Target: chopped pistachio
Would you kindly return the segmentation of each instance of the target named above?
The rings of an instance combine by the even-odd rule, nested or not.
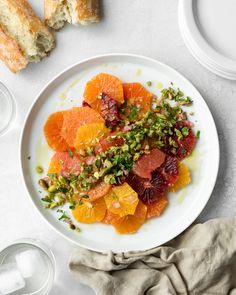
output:
[[[55,185],[51,185],[48,189],[48,192],[52,193],[56,191],[57,191],[57,187]]]
[[[39,182],[38,182],[41,187],[45,190],[49,189],[48,188],[48,185],[46,181],[42,179],[40,179]]]
[[[200,130],[198,130],[196,134],[196,136],[199,140],[200,136]]]
[[[39,165],[38,166],[37,165],[35,169],[37,173],[42,174],[44,171],[43,167]]]
[[[148,87],[152,86],[152,82],[151,81],[148,81],[146,82],[147,86],[150,86]]]

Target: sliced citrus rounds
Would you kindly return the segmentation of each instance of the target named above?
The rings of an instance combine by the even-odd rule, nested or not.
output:
[[[101,93],[105,93],[112,98],[117,101],[121,103],[125,102],[124,101],[124,98],[122,82],[116,77],[112,75],[105,73],[100,73],[90,80],[86,85],[86,87],[84,93],[84,100],[93,108],[99,111],[100,111],[101,105],[100,95]]]
[[[107,129],[104,123],[90,123],[92,124],[88,124],[80,126],[77,131],[75,141],[75,148],[78,150],[83,149],[94,146],[98,143],[99,139],[107,133],[109,132],[108,127]]]
[[[58,174],[62,172],[70,173],[74,174],[78,174],[81,170],[81,162],[82,162],[77,155],[69,154],[69,152],[56,152],[51,159],[48,170],[48,173],[56,173]]]
[[[129,105],[134,105],[138,107],[139,107],[139,115],[141,112],[141,114],[145,113],[149,110],[150,110],[153,98],[153,94],[147,90],[139,83],[125,83],[123,84],[124,96],[127,101]]]
[[[116,186],[112,188],[112,189],[104,198],[107,208],[109,211],[120,216],[121,217],[134,214],[139,201],[137,193],[126,183],[125,183],[120,186]]]
[[[152,172],[158,168],[164,163],[166,156],[162,151],[156,148],[152,150],[151,149],[150,153],[142,156],[136,161],[133,167],[133,172],[139,176],[143,178],[151,179],[152,177],[151,172]]]
[[[128,215],[123,217],[119,217],[119,215],[115,215],[115,214],[109,216],[109,221],[115,228],[118,233],[123,234],[128,234],[135,233],[141,226],[145,221],[146,218],[147,208],[140,200],[136,208],[134,215]]]
[[[101,182],[98,184],[86,193],[89,197],[89,201],[93,202],[94,201],[106,195],[111,190],[112,186],[110,184],[106,184],[103,182]]]
[[[72,210],[73,215],[76,220],[83,223],[92,223],[99,222],[103,220],[106,213],[106,205],[103,198],[101,198],[93,202],[86,201],[82,201],[80,205],[80,203],[76,205],[75,209]]]
[[[191,177],[190,172],[188,168],[184,163],[180,162],[178,162],[179,170],[179,175],[177,180],[173,186],[169,189],[173,192],[176,192],[186,186],[191,182]]]
[[[150,218],[156,216],[160,216],[167,206],[168,204],[168,200],[166,196],[164,195],[163,195],[159,197],[157,201],[151,204],[147,205],[147,218]]]
[[[74,147],[77,131],[79,127],[86,124],[95,123],[104,123],[104,119],[99,115],[99,113],[89,107],[76,107],[64,112],[64,117],[62,129],[61,133],[63,137],[66,141],[70,147]]]
[[[69,149],[69,145],[63,137],[61,133],[62,128],[64,119],[64,113],[66,112],[60,111],[62,112],[57,112],[50,115],[47,120],[44,126],[44,134],[47,142],[49,146],[53,149],[57,151],[65,151]]]

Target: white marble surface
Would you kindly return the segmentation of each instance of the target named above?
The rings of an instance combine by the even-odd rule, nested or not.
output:
[[[221,155],[220,169],[217,183],[210,201],[198,219],[199,222],[215,217],[234,216],[236,212],[236,200],[235,196],[236,182],[236,156],[235,152],[236,140],[236,82],[225,80],[207,71],[193,58],[184,45],[178,28],[177,11],[178,1],[174,0],[103,0],[103,8],[104,14],[103,21],[97,25],[79,28],[68,26],[62,31],[56,34],[57,40],[57,47],[49,57],[39,64],[29,66],[27,70],[17,75],[13,75],[0,63],[0,79],[14,93],[17,104],[17,118],[9,133],[0,138],[0,248],[16,239],[24,237],[38,238],[50,246],[55,254],[57,262],[57,271],[55,284],[51,294],[56,295],[94,294],[91,289],[78,283],[69,272],[67,265],[69,256],[74,246],[53,231],[41,218],[26,197],[26,192],[22,184],[20,176],[19,151],[19,140],[23,121],[32,102],[39,91],[53,76],[66,67],[84,58],[99,54],[115,52],[124,52],[142,54],[155,58],[170,65],[186,76],[201,92],[209,106],[214,116],[220,137]],[[30,0],[41,17],[43,12],[43,1]]]

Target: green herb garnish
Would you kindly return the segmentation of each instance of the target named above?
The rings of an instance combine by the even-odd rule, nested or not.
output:
[[[74,155],[71,149],[70,151],[69,149],[68,153],[71,159],[72,158],[73,158]]]
[[[189,128],[188,127],[185,127],[181,128],[182,135],[183,134],[186,138],[189,134]]]
[[[130,113],[128,117],[129,120],[133,120],[137,117],[139,109],[136,105],[132,105],[130,111]]]

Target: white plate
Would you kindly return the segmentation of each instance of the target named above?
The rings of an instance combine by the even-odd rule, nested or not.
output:
[[[236,8],[236,4],[235,0],[185,0],[179,0],[179,25],[185,44],[196,59],[205,67],[216,74],[229,79],[236,80],[236,42],[233,36],[235,35],[236,19],[234,15]]]
[[[55,230],[76,244],[83,247],[98,251],[112,250],[116,252],[123,252],[133,250],[145,250],[162,244],[177,236],[193,222],[205,206],[212,192],[217,176],[219,160],[219,148],[217,132],[212,116],[203,98],[190,82],[186,80],[183,76],[171,68],[161,63],[146,57],[124,54],[115,54],[113,55],[99,56],[83,61],[68,68],[47,84],[39,94],[27,116],[22,134],[20,154],[23,178],[31,200],[41,214]],[[188,95],[194,99],[194,104],[189,110],[195,113],[191,120],[195,122],[195,130],[201,130],[201,136],[194,153],[186,162],[191,170],[193,179],[191,184],[185,189],[177,194],[169,194],[170,205],[161,217],[148,220],[135,235],[120,235],[116,233],[113,227],[98,223],[90,225],[80,224],[82,232],[77,233],[69,229],[67,225],[59,221],[56,212],[44,209],[40,200],[42,196],[39,192],[38,180],[40,176],[35,172],[36,165],[41,164],[46,171],[52,151],[47,146],[43,134],[43,126],[48,116],[53,112],[81,104],[83,92],[87,81],[100,72],[106,72],[116,75],[126,82],[137,81],[145,84],[146,81],[153,81],[153,86],[149,88],[155,95],[160,95],[160,81],[165,88],[172,82],[179,87]],[[28,160],[28,156],[32,157]]]

